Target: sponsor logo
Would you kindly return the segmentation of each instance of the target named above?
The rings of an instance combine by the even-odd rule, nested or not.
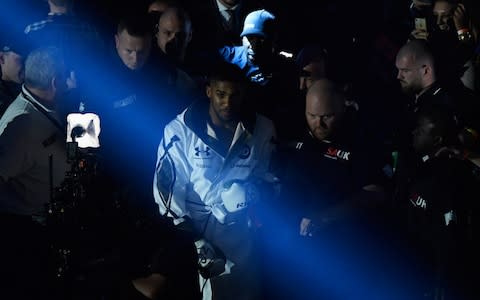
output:
[[[245,144],[244,148],[243,148],[238,156],[239,158],[243,159],[247,159],[251,154],[251,150],[250,146],[246,145]]]
[[[211,153],[211,149],[207,146],[203,149],[200,147],[195,147],[195,156],[201,158],[205,158],[210,157]]]
[[[207,168],[211,168],[211,165],[207,164],[196,163],[195,165],[196,167],[205,169]]]
[[[237,203],[236,206],[237,209],[244,208],[246,208],[248,206],[247,203],[248,202],[240,202],[242,203]]]
[[[240,168],[249,168],[252,166],[249,164],[243,164],[237,163],[239,164],[235,164],[235,167]]]
[[[338,159],[346,161],[349,161],[351,152],[346,151],[338,149],[332,148],[334,147],[329,147],[324,155],[326,157],[337,160]]]
[[[427,201],[419,195],[418,194],[414,194],[410,197],[410,201],[411,203],[414,207],[418,207],[421,208],[425,210],[427,209]]]

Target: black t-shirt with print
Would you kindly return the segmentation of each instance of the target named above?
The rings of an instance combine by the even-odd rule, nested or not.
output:
[[[314,218],[318,212],[347,200],[362,191],[362,187],[371,184],[383,184],[385,180],[382,171],[384,156],[379,146],[374,143],[357,127],[353,118],[348,118],[336,136],[330,141],[320,141],[316,139],[306,130],[304,136],[299,139],[280,144],[278,157],[275,163],[275,167],[282,183],[282,200],[286,205],[293,206],[293,210],[302,215]]]

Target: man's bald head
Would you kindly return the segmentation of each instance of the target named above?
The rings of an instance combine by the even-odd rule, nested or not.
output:
[[[398,70],[397,78],[401,85],[403,91],[407,94],[412,94],[417,95],[435,82],[436,80],[435,70],[433,53],[426,42],[422,40],[413,40],[408,42],[403,46],[401,48],[397,54],[396,61],[396,66]]]
[[[165,11],[171,6],[173,5],[173,1],[169,0],[156,0],[152,2],[151,2],[148,8],[148,13],[152,13],[153,12],[159,13],[159,15]]]
[[[162,50],[162,52],[173,58],[183,61],[186,51],[186,49],[192,37],[192,25],[191,20],[187,12],[179,7],[173,6],[166,9],[161,15],[158,24],[158,31],[156,35],[158,47]]]
[[[307,104],[315,105],[315,103],[319,102],[330,107],[336,111],[343,111],[345,106],[345,99],[343,91],[340,87],[330,80],[326,79],[319,79],[314,81],[308,91],[306,98]]]
[[[433,67],[434,63],[434,59],[431,50],[428,45],[424,40],[412,40],[403,45],[400,49],[397,55],[397,58],[402,57],[407,57],[417,64],[422,65],[427,64]]]
[[[306,98],[306,109],[305,114],[308,125],[311,132],[317,139],[321,140],[328,139],[334,132],[342,118],[345,110],[345,98],[342,90],[333,82],[327,79],[319,79],[312,84],[307,93]]]

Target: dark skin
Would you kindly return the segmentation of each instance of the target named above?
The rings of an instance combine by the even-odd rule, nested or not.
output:
[[[421,116],[418,120],[417,125],[413,132],[413,145],[416,152],[423,155],[426,154],[430,154],[436,151],[440,146],[442,144],[443,138],[437,134],[436,135],[435,125],[432,121],[425,117]]]
[[[206,88],[206,93],[210,101],[209,114],[214,125],[232,132],[232,134],[235,130],[239,121],[240,111],[241,105],[243,101],[243,93],[241,84],[228,81],[212,81]]]

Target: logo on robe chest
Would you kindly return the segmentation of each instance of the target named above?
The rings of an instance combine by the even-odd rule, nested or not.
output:
[[[241,159],[247,159],[251,154],[251,150],[250,146],[246,145],[244,145],[240,152],[238,156]]]
[[[324,154],[325,157],[337,160],[348,161],[350,160],[350,156],[351,152],[346,151],[338,149],[331,147],[330,146]]]
[[[199,146],[194,148],[195,152],[195,157],[198,158],[207,158],[211,156],[211,150],[208,146],[202,147],[204,146]]]

